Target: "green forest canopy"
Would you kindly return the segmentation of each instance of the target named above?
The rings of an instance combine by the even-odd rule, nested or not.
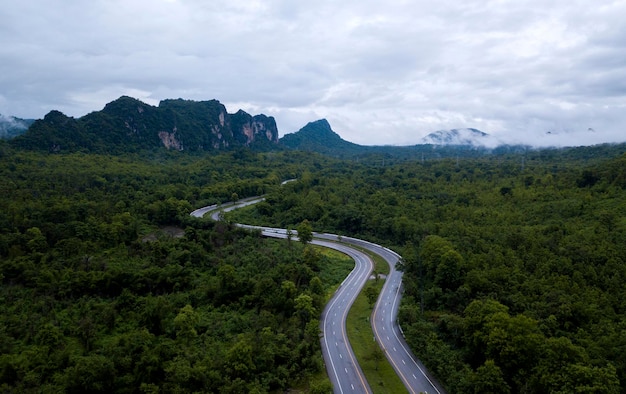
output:
[[[0,192],[0,261],[2,276],[0,326],[0,384],[4,391],[133,392],[177,391],[262,392],[287,389],[297,380],[321,371],[317,320],[328,288],[341,281],[341,272],[329,272],[338,262],[296,242],[264,240],[258,233],[188,217],[192,208],[265,193],[266,201],[244,211],[228,214],[226,220],[293,228],[307,220],[313,230],[357,236],[396,248],[404,257],[405,294],[400,317],[407,339],[415,352],[452,392],[626,392],[626,267],[626,158],[618,146],[526,153],[523,162],[519,155],[453,160],[406,161],[384,166],[378,161],[342,161],[300,152],[258,153],[242,150],[216,155],[192,155],[170,152],[118,156],[78,154],[56,155],[16,151],[0,145]],[[181,238],[166,236],[167,226],[185,229]],[[281,180],[299,178],[281,187]]]

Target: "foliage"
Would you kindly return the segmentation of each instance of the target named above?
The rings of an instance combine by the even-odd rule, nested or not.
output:
[[[546,387],[573,392],[623,392],[626,385],[626,335],[626,285],[626,187],[624,145],[564,150],[549,150],[467,160],[432,160],[373,166],[365,163],[345,162],[340,168],[330,162],[325,166],[311,169],[295,181],[269,193],[266,200],[273,209],[242,211],[248,221],[280,227],[291,227],[306,219],[315,230],[355,236],[407,251],[401,264],[405,274],[405,296],[399,316],[410,346],[452,392],[475,392],[476,386],[496,392],[542,392]]]
[[[247,222],[293,229],[307,219],[312,229],[365,238],[402,251],[406,291],[399,315],[408,343],[451,392],[623,392],[626,385],[626,205],[626,157],[619,146],[538,152],[464,160],[421,160],[398,162],[341,161],[297,152],[254,153],[243,149],[220,155],[197,156],[165,151],[135,153],[118,156],[87,154],[51,155],[15,150],[12,145],[0,142],[0,280],[0,387],[6,392],[147,392],[160,391],[261,392],[286,389],[291,382],[321,369],[317,319],[332,281],[335,260],[309,246],[262,239],[261,234],[188,217],[192,208],[266,193],[266,204],[228,215],[230,221],[244,214]],[[54,121],[65,122],[78,141],[86,137],[60,114],[51,114]],[[168,235],[174,228],[184,235],[178,239]],[[281,179],[299,179],[281,186]]]
[[[189,217],[192,207],[225,201],[235,194],[246,198],[280,186],[280,180],[296,176],[302,165],[312,159],[295,154],[229,154],[199,157],[168,153],[145,156],[49,155],[6,149],[0,159],[2,199],[0,206],[0,385],[5,392],[258,392],[283,391],[295,382],[322,371],[318,318],[326,299],[326,292],[341,281],[352,267],[335,258],[296,244],[286,247],[284,241],[264,239],[259,233]]]
[[[33,150],[55,152],[125,153],[163,149],[164,145],[171,149],[190,151],[206,151],[225,150],[252,145],[255,139],[261,147],[270,147],[276,143],[278,133],[274,118],[262,115],[252,116],[242,111],[235,114],[228,114],[225,107],[216,100],[202,101],[198,102],[189,100],[164,100],[156,107],[127,96],[122,96],[106,105],[101,111],[95,111],[77,119],[69,117],[58,111],[51,111],[43,119],[35,121],[27,132],[9,141],[12,146]],[[250,130],[255,131],[253,136],[248,135]],[[255,137],[252,142],[248,137]]]

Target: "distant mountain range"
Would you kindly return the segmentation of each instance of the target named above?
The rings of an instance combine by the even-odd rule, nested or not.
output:
[[[107,104],[103,110],[93,112],[77,119],[69,117],[58,111],[51,111],[43,119],[34,121],[27,132],[12,139],[9,144],[17,147],[54,152],[68,152],[79,151],[105,153],[114,153],[152,149],[162,147],[182,151],[209,151],[232,148],[241,146],[250,147],[275,145],[278,141],[278,132],[274,118],[263,115],[252,116],[243,111],[232,114],[227,113],[226,108],[219,101],[164,100],[159,103],[158,107],[152,106],[130,97],[124,96]]]
[[[5,116],[0,113],[0,139],[9,139],[25,133],[26,131],[35,120],[31,119],[24,119],[18,118],[11,116]]]
[[[380,155],[384,157],[407,158],[473,157],[493,153],[504,153],[528,149],[524,146],[498,145],[493,137],[477,129],[457,129],[436,131],[423,138],[421,144],[409,146],[365,146],[352,143],[344,140],[336,133],[332,129],[327,120],[322,119],[309,123],[297,132],[284,135],[279,141],[280,145],[289,149],[294,149],[315,152],[341,158],[359,157],[369,155]]]
[[[487,146],[490,139],[488,134],[473,128],[466,128],[464,129],[460,129],[442,130],[431,133],[422,139],[422,144],[439,145],[463,145],[481,147]]]
[[[326,118],[309,123],[296,132],[285,135],[279,139],[277,126],[273,117],[264,115],[251,115],[241,110],[233,114],[227,113],[225,106],[216,100],[202,101],[171,99],[161,101],[156,107],[127,96],[123,96],[105,105],[102,110],[93,112],[77,119],[69,117],[58,111],[51,111],[42,119],[36,121],[0,116],[0,136],[9,140],[8,144],[19,148],[53,152],[74,152],[119,153],[166,148],[181,151],[212,151],[246,147],[265,150],[286,149],[308,151],[341,158],[378,157],[425,159],[447,157],[473,157],[485,155],[525,151],[530,146],[501,144],[495,137],[476,129],[471,128],[436,131],[423,138],[420,144],[409,146],[363,146],[344,140],[333,130]]]

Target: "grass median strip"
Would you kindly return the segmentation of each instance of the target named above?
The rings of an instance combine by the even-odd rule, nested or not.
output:
[[[404,385],[393,369],[376,341],[370,324],[370,319],[374,303],[368,297],[368,293],[375,291],[376,299],[384,283],[383,279],[375,280],[371,279],[364,287],[349,312],[347,320],[347,331],[349,340],[358,362],[362,369],[374,393],[399,393],[406,392]],[[381,274],[387,274],[389,269],[387,263],[377,256],[372,256],[375,262],[374,272]],[[371,286],[372,290],[367,289]]]

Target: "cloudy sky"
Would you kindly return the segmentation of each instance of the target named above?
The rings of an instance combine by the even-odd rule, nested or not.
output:
[[[307,123],[324,117],[345,140],[366,145],[382,144],[403,145],[419,143],[422,137],[435,130],[470,127],[480,129],[503,141],[541,144],[574,145],[626,141],[626,0],[373,0],[229,0],[224,2],[200,0],[6,0],[0,9],[0,114],[39,119],[54,108],[77,118],[97,109],[124,94],[154,105],[166,98],[221,101],[232,114],[240,108],[251,113],[275,116],[281,136],[299,129]]]

